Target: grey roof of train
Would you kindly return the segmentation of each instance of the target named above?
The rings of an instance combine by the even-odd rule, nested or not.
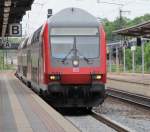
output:
[[[86,11],[78,8],[67,8],[63,10],[62,10],[53,16],[48,19],[48,24],[49,22],[50,26],[55,27],[67,27],[65,26],[70,27],[93,27],[97,26],[97,28],[100,24],[96,17],[95,17]]]

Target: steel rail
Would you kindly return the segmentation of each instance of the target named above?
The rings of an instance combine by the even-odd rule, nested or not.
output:
[[[98,113],[97,113],[94,111],[92,111],[91,116],[93,117],[99,121],[105,124],[115,130],[119,132],[129,132],[134,131],[129,128],[125,126],[124,126],[121,124],[109,118],[104,115],[102,115]]]
[[[130,93],[125,91],[119,90],[113,88],[109,88],[106,90],[106,94],[111,97],[117,98],[122,100],[125,101],[139,105],[147,108],[150,108],[150,98],[146,97],[136,94]]]

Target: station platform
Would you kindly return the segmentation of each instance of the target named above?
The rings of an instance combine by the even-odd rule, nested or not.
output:
[[[138,94],[142,96],[145,96],[150,98],[150,74],[146,74],[126,73],[108,73],[107,78],[107,87],[110,88],[114,88],[120,90],[126,91],[131,93]]]
[[[132,73],[108,73],[108,77],[107,75],[108,79],[111,79],[122,80],[126,81],[133,82],[137,83],[150,84],[150,74],[146,74]]]
[[[19,80],[15,77],[13,72],[0,72],[0,132],[78,132],[79,130],[68,121],[61,115],[50,106],[31,90],[27,87]]]

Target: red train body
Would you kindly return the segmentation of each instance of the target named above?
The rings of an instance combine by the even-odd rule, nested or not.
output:
[[[50,101],[52,105],[60,107],[91,107],[96,106],[100,104],[104,101],[105,92],[106,74],[106,50],[105,33],[101,24],[91,15],[85,11],[77,8],[68,8],[61,11],[52,17],[31,36],[25,39],[23,43],[19,46],[18,53],[18,65],[17,74],[19,78],[23,79],[26,83],[40,94],[47,97]]]

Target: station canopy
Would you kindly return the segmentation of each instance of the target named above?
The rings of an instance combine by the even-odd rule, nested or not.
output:
[[[142,23],[128,28],[124,28],[119,30],[114,31],[113,33],[120,35],[125,36],[137,37],[150,38],[150,21],[149,21]]]
[[[8,35],[9,29],[9,24],[16,23],[20,23],[18,22],[22,21],[23,16],[24,16],[26,11],[31,9],[31,6],[34,0],[0,0],[0,37],[3,36],[3,37],[7,35]]]

